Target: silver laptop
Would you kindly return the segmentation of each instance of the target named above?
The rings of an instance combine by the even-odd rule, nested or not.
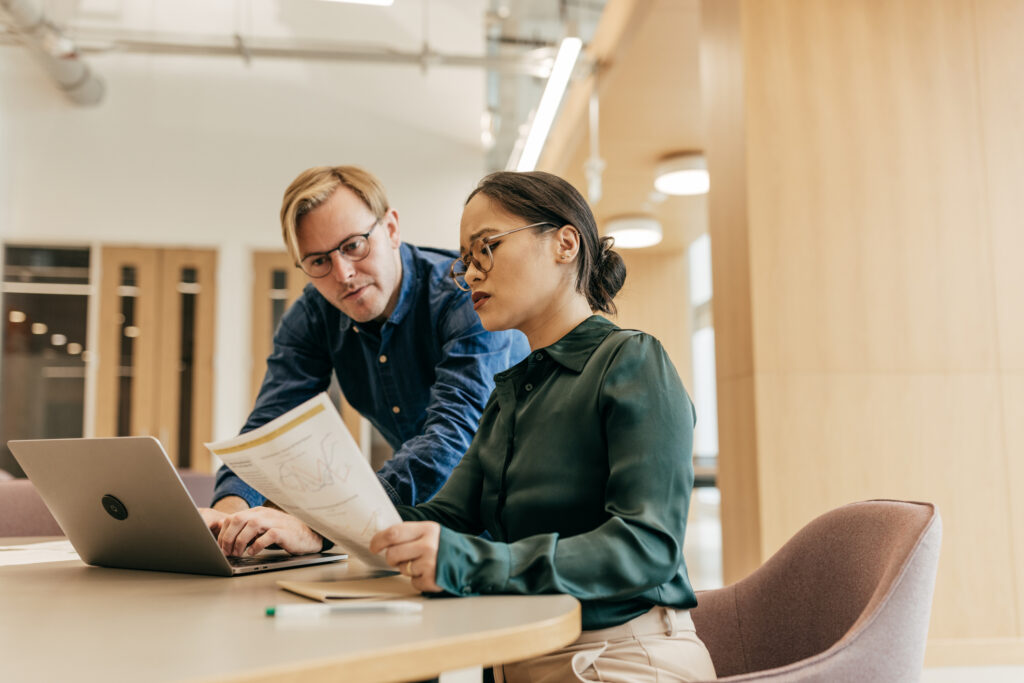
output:
[[[346,555],[329,553],[293,556],[281,551],[266,551],[254,557],[226,558],[158,440],[151,437],[116,437],[110,438],[55,439],[11,441],[7,444],[83,561],[98,566],[229,576],[345,560]]]

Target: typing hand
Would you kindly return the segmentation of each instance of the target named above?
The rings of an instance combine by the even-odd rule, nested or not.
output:
[[[222,522],[228,515],[221,511],[210,508],[198,508],[201,517],[215,537],[219,535]]]
[[[319,552],[323,542],[322,537],[296,518],[280,510],[263,507],[256,507],[225,516],[221,521],[217,541],[225,555],[230,556],[255,555],[270,546],[275,545],[294,555]]]
[[[435,522],[402,522],[378,533],[371,539],[370,550],[375,554],[384,551],[387,563],[412,579],[412,586],[422,592],[440,592],[444,590],[436,584],[436,568],[440,531],[440,525]]]

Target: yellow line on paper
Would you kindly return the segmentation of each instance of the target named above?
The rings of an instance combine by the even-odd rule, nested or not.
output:
[[[266,435],[245,443],[218,450],[211,451],[217,455],[239,452],[268,442],[289,431],[300,424],[310,419],[325,410],[324,404],[318,404],[305,413],[297,417]]]

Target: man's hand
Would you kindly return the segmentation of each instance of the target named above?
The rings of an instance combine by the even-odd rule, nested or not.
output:
[[[443,590],[436,582],[436,569],[440,530],[440,525],[435,522],[402,522],[378,533],[371,539],[370,551],[376,554],[386,550],[385,557],[388,564],[411,578],[413,587],[422,592],[442,592]]]
[[[222,521],[229,515],[214,508],[197,508],[200,514],[207,526],[215,537],[219,535]]]
[[[322,537],[296,518],[282,511],[265,507],[256,507],[228,515],[219,520],[218,543],[226,556],[255,555],[274,543],[286,551],[295,555],[319,552],[323,542]]]
[[[221,523],[225,517],[231,514],[249,509],[248,503],[241,497],[231,495],[220,499],[214,504],[212,508],[202,507],[198,508],[200,514],[206,524],[215,537],[219,535],[221,528]]]

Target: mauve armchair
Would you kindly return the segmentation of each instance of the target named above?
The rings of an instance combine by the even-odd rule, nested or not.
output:
[[[720,680],[788,682],[917,681],[921,675],[941,539],[941,519],[933,504],[883,500],[853,503],[831,511],[810,522],[763,565],[746,578],[728,587],[698,593],[698,607],[691,612],[698,633],[709,649]]]

